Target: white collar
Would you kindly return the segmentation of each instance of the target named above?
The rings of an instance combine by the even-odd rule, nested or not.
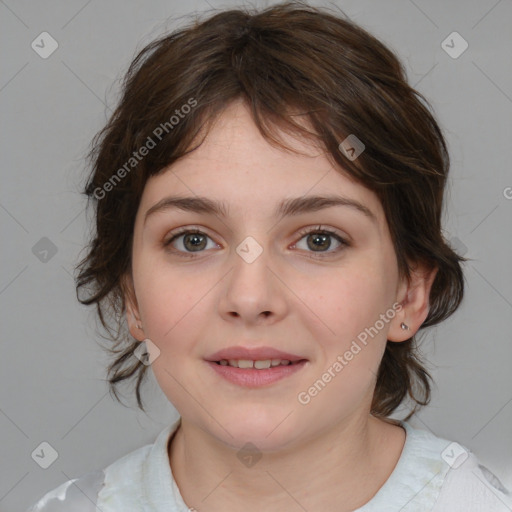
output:
[[[106,483],[113,482],[112,492],[105,493],[99,505],[104,505],[105,512],[126,510],[136,505],[143,505],[143,509],[152,512],[189,512],[172,474],[168,453],[168,444],[181,422],[180,418],[160,432],[153,445],[147,445],[124,457],[106,469]],[[416,429],[406,422],[399,422],[406,431],[406,440],[398,463],[386,482],[369,502],[354,512],[381,512],[387,510],[426,510],[436,502],[445,477],[450,467],[442,458],[441,453],[451,443],[428,432]],[[123,487],[121,493],[118,484]]]

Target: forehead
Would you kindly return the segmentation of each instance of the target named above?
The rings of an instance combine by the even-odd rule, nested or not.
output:
[[[340,196],[359,203],[374,214],[379,223],[383,223],[383,212],[378,196],[331,163],[320,147],[311,142],[280,132],[279,136],[290,151],[271,145],[262,135],[253,121],[250,112],[243,102],[235,102],[226,108],[214,122],[202,144],[195,150],[171,165],[161,173],[150,178],[147,182],[141,202],[141,208],[146,210],[169,195],[187,197],[196,196],[207,197],[221,204],[226,215],[275,215],[284,199],[312,196]]]

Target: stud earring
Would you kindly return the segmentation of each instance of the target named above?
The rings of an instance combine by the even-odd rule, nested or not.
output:
[[[409,328],[406,324],[402,322],[401,324],[401,328],[404,330],[408,330]]]
[[[136,328],[140,330],[142,330],[142,326],[139,322],[138,324],[138,320],[133,312],[132,311],[131,315],[134,321],[135,319],[136,323]]]

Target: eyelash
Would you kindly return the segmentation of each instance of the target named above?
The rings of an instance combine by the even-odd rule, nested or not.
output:
[[[339,252],[345,248],[351,245],[347,240],[334,231],[322,228],[320,224],[317,228],[306,228],[297,234],[300,236],[299,241],[307,235],[312,234],[327,235],[333,237],[340,243],[340,247],[332,251],[326,252],[320,252],[308,251],[314,254],[313,259],[320,258],[320,259],[329,257]],[[185,227],[170,233],[170,238],[163,242],[163,247],[167,249],[177,238],[186,234],[200,234],[212,239],[206,233],[196,228]],[[196,258],[195,254],[190,252],[188,253],[176,250],[169,250],[180,257],[189,258]],[[205,251],[197,251],[201,253]],[[298,243],[297,241],[294,246]]]

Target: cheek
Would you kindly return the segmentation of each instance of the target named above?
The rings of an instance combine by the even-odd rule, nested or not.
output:
[[[212,307],[208,300],[209,293],[215,283],[212,277],[190,273],[157,261],[148,262],[144,265],[134,266],[135,283],[140,313],[144,324],[145,333],[159,348],[164,356],[190,350],[187,340],[194,337],[194,330],[207,315],[207,309]]]
[[[393,298],[391,293],[385,270],[380,270],[378,264],[369,261],[357,268],[344,269],[324,280],[324,286],[316,287],[315,298],[315,304],[311,309],[318,313],[325,326],[324,332],[330,334],[326,339],[331,339],[334,344],[345,344],[366,329],[374,325],[381,315],[389,309]]]
[[[205,337],[205,333],[212,334],[207,328],[211,321],[215,305],[214,288],[216,281],[212,272],[208,275],[181,271],[168,265],[159,265],[155,262],[149,266],[138,269],[139,286],[137,294],[141,316],[144,322],[145,335],[155,344],[159,351],[151,366],[153,375],[167,398],[181,414],[197,414],[198,419],[202,414],[193,407],[194,403],[204,404],[211,402],[211,383],[204,383],[200,373],[196,373],[200,359],[204,356],[199,341]],[[191,395],[195,398],[191,402]]]
[[[341,410],[346,412],[359,406],[366,397],[370,400],[379,366],[385,349],[389,323],[394,316],[394,311],[391,307],[393,299],[390,293],[388,278],[380,269],[378,262],[368,262],[359,268],[345,269],[324,282],[323,286],[317,289],[314,296],[315,304],[310,307],[321,316],[321,322],[314,321],[311,314],[312,323],[309,328],[317,342],[321,352],[318,369],[301,390],[299,402],[304,405],[304,399],[311,400],[307,410],[314,414],[324,415],[330,404],[333,417]],[[380,319],[387,313],[386,322]],[[336,403],[340,408],[331,406]]]

